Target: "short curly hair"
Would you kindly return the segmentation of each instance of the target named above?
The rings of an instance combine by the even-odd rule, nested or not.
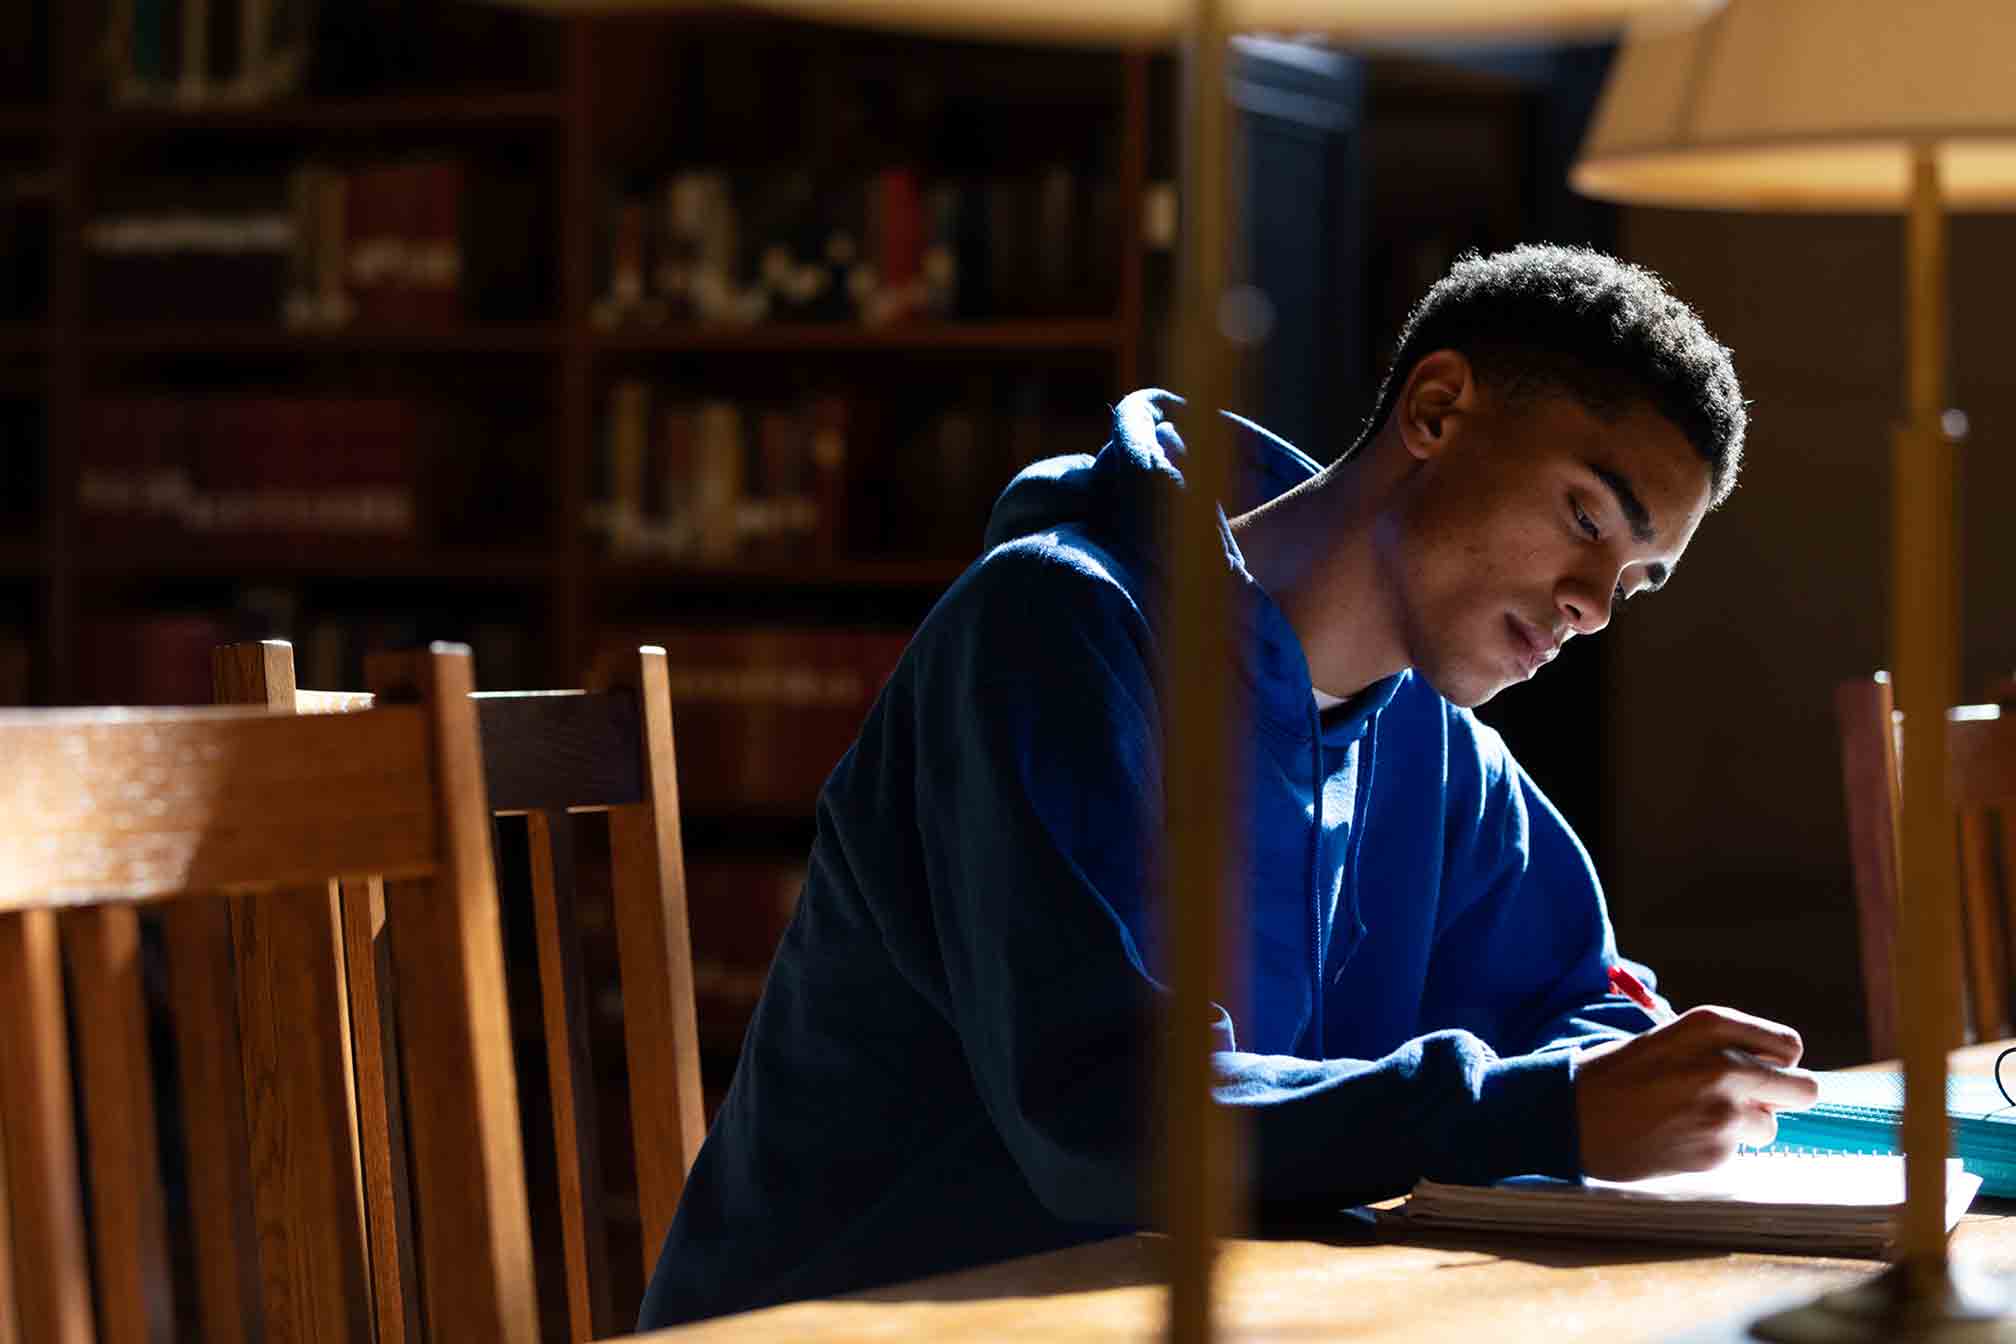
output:
[[[1397,351],[1380,388],[1374,411],[1353,447],[1354,454],[1386,422],[1416,362],[1436,350],[1450,349],[1466,355],[1481,382],[1516,397],[1542,393],[1566,394],[1606,420],[1646,403],[1679,428],[1709,465],[1714,505],[1723,502],[1734,487],[1740,466],[1747,414],[1728,349],[1713,339],[1691,307],[1669,292],[1663,280],[1649,269],[1590,249],[1552,245],[1524,245],[1488,256],[1466,252],[1416,305],[1402,326]]]

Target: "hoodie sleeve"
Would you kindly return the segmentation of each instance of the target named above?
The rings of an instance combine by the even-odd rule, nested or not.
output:
[[[1119,583],[1030,543],[1024,555],[998,553],[950,600],[973,605],[919,653],[913,704],[920,837],[947,1007],[990,1119],[1039,1198],[1059,1218],[1109,1224],[1139,1223],[1155,1205],[1144,1172],[1158,979],[1152,938],[1162,806],[1158,697],[1147,623]],[[1223,1018],[1216,1026],[1216,1098],[1251,1118],[1254,1192],[1264,1204],[1359,1201],[1401,1193],[1420,1177],[1477,1182],[1516,1173],[1574,1174],[1578,1168],[1570,1055],[1502,1058],[1470,1031],[1436,1031],[1380,1059],[1303,1060],[1238,1052]]]
[[[1453,707],[1449,713],[1448,774],[1443,902],[1450,914],[1438,934],[1424,1001],[1424,1022],[1464,1021],[1506,1052],[1556,1051],[1643,1031],[1650,1025],[1641,1008],[1608,990],[1607,967],[1620,962],[1650,986],[1655,982],[1650,969],[1619,956],[1594,866],[1572,830],[1492,729]]]

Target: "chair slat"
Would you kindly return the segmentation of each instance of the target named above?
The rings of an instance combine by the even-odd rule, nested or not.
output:
[[[257,1250],[269,1288],[269,1330],[285,1339],[338,1338],[370,1340],[370,1296],[364,1289],[370,1261],[349,1034],[341,907],[338,891],[326,878],[308,888],[237,898],[233,923],[241,1029],[242,1088],[257,1159],[253,1173]],[[221,647],[212,653],[213,693],[216,701],[298,713],[291,645],[280,640]],[[326,1024],[300,1041],[294,1025],[303,1021]],[[327,1122],[340,1115],[351,1119],[339,1127]]]
[[[570,1341],[579,1344],[609,1333],[614,1329],[608,1287],[606,1236],[600,1204],[603,1183],[587,1001],[575,908],[572,822],[566,813],[540,811],[527,816],[531,886],[534,905],[545,1043],[558,1174]]]
[[[485,784],[493,812],[513,812],[608,806],[639,802],[647,796],[640,752],[635,698],[626,694],[536,693],[486,693],[474,697],[482,733]]]
[[[236,897],[232,906],[258,1249],[268,1341],[369,1341],[371,1337],[367,1252],[345,998],[341,978],[340,916],[333,882],[316,887]]]
[[[415,1263],[410,1187],[405,1156],[403,1101],[399,1080],[395,996],[391,991],[391,960],[382,882],[370,878],[344,882],[342,893],[343,927],[359,1117],[359,1131],[379,1344],[417,1344],[423,1338],[419,1321],[420,1293]]]
[[[2012,969],[2012,976],[2016,976],[2016,802],[1996,810],[1996,820],[2000,835],[2001,878],[2004,903],[2002,907],[2004,941],[2004,966]],[[2005,979],[2003,987],[2006,996],[2016,992],[2016,983]],[[2016,1002],[2011,1002],[2011,1018],[2016,1021]]]
[[[1965,936],[1968,1000],[1976,1040],[2002,1039],[2010,1035],[2004,943],[1992,871],[1991,838],[1987,816],[1976,808],[1960,814],[1961,901]]]
[[[174,903],[161,910],[168,974],[168,995],[178,1061],[189,1201],[197,1274],[198,1317],[203,1339],[211,1344],[239,1344],[258,1335],[258,1269],[252,1199],[245,1159],[248,1146],[229,897],[205,896]]]
[[[60,923],[72,977],[88,1141],[86,1155],[92,1193],[91,1231],[101,1339],[107,1344],[145,1344],[169,1339],[174,1324],[166,1244],[165,1207],[157,1142],[152,1069],[149,1056],[138,913],[131,905],[103,905],[65,912]]]
[[[1841,735],[1844,796],[1856,893],[1867,1023],[1871,1051],[1876,1058],[1895,1056],[1898,1042],[1898,1007],[1893,956],[1897,932],[1898,853],[1896,829],[1897,742],[1893,724],[1893,694],[1889,680],[1875,677],[1844,682],[1836,688],[1836,712]]]
[[[37,910],[0,915],[0,985],[8,986],[6,1010],[0,1012],[0,1143],[4,1143],[13,1241],[16,1299],[22,1335],[35,1344],[93,1344],[95,1333],[75,1143],[71,1079],[55,913]]]
[[[1968,707],[1968,717],[1957,711],[1947,724],[1949,793],[1951,805],[1960,808],[1978,808],[2016,801],[2016,713],[2004,713],[1994,717],[1978,716],[1981,707]]]
[[[5,1163],[0,1161],[0,1344],[20,1344],[21,1339],[19,1319],[14,1290],[14,1274],[11,1242],[13,1237],[13,1218],[6,1192]]]
[[[351,716],[297,716],[221,709],[137,716],[114,712],[64,714],[0,713],[0,755],[10,766],[0,777],[0,909],[71,903],[110,892],[142,897],[217,888],[250,881],[295,882],[350,872],[410,873],[428,870],[434,859],[436,826],[425,720],[416,709],[389,710]]]
[[[681,840],[668,673],[663,650],[644,649],[627,670],[608,664],[600,675],[629,684],[642,708],[644,753],[651,801],[612,809],[609,818],[613,902],[624,1003],[624,1028],[643,1241],[644,1272],[648,1280],[704,1135],[692,960]]]
[[[488,811],[468,660],[397,654],[371,658],[367,678],[381,704],[418,699],[426,706],[439,769],[435,779],[442,865],[434,879],[386,883],[386,903],[398,984],[408,999],[400,1020],[411,1157],[418,1201],[425,1320],[453,1324],[458,1337],[532,1344],[538,1319]]]

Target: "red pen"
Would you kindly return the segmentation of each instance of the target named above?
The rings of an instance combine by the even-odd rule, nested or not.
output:
[[[1629,999],[1652,1019],[1655,1026],[1663,1026],[1675,1020],[1677,1015],[1667,1006],[1653,995],[1642,982],[1622,966],[1613,964],[1608,969],[1608,981],[1613,991]],[[1788,1067],[1769,1063],[1747,1051],[1727,1047],[1724,1053],[1736,1062],[1779,1073],[1798,1071]]]
[[[1608,969],[1608,981],[1613,991],[1629,999],[1646,1013],[1656,1025],[1664,1025],[1674,1020],[1676,1015],[1661,1001],[1654,997],[1644,984],[1622,966],[1613,964]]]

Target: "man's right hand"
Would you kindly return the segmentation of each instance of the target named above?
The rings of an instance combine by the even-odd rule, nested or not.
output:
[[[1726,1008],[1703,1006],[1639,1036],[1590,1047],[1580,1052],[1575,1085],[1583,1173],[1599,1179],[1630,1180],[1681,1171],[1706,1170],[1728,1159],[1740,1144],[1764,1145],[1776,1136],[1775,1110],[1802,1110],[1817,1101],[1819,1083],[1811,1073],[1795,1067],[1804,1050],[1796,1030]]]

